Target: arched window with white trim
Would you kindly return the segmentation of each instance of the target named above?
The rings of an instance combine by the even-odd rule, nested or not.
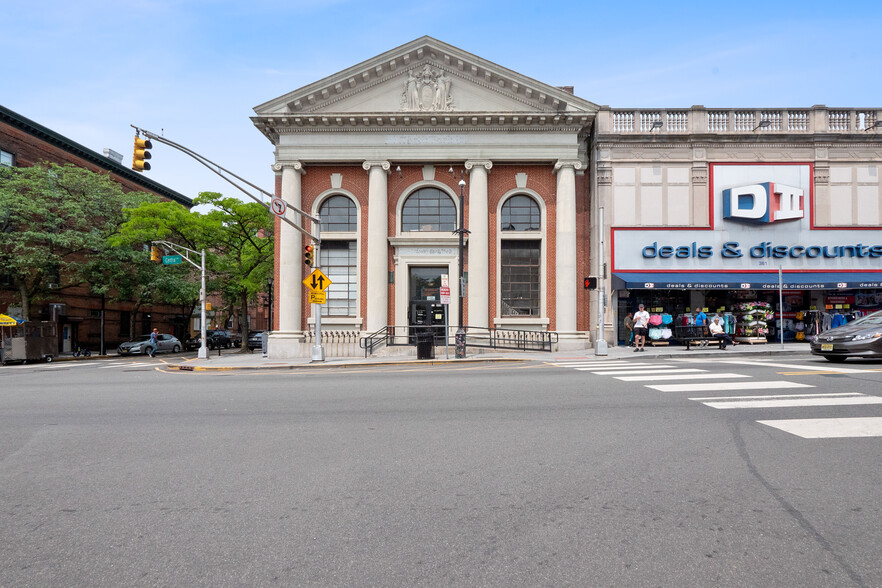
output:
[[[343,195],[332,195],[321,202],[318,215],[322,223],[322,242],[319,251],[320,267],[332,283],[326,290],[327,298],[326,304],[320,306],[323,317],[355,317],[357,313],[358,278],[357,273],[357,237],[358,215],[356,204],[348,197]]]
[[[456,229],[457,211],[454,202],[446,192],[434,187],[425,187],[417,190],[410,195],[404,203],[401,214],[401,232],[431,231],[436,232],[452,232]]]
[[[534,198],[525,194],[515,194],[505,200],[500,210],[500,227],[502,234],[500,245],[500,299],[501,303],[500,316],[505,317],[541,317],[541,259],[542,245],[541,222],[541,209]]]

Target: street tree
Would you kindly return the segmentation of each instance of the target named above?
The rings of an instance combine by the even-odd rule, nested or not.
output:
[[[31,167],[0,168],[0,269],[11,278],[22,309],[22,318],[29,320],[31,303],[46,297],[50,292],[80,285],[87,281],[86,268],[91,260],[107,255],[111,247],[109,239],[116,234],[125,219],[123,210],[155,200],[155,196],[141,192],[126,192],[107,175],[71,165],[41,164]]]

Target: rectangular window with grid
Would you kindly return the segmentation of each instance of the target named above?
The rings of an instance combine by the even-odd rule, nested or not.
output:
[[[356,305],[358,284],[356,275],[357,261],[356,241],[323,241],[320,250],[320,268],[328,277],[332,283],[326,290],[327,298],[327,303],[321,306],[322,316],[338,317],[352,317],[357,315]]]
[[[539,316],[540,310],[540,260],[541,240],[506,240],[501,242],[501,299],[502,305],[501,316]]]
[[[0,150],[0,166],[9,167],[14,167],[14,158],[13,154],[2,150]]]

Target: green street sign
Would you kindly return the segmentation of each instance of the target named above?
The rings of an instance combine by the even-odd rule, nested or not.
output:
[[[182,263],[182,255],[170,255],[168,256],[163,256],[162,261],[164,265],[174,265]]]

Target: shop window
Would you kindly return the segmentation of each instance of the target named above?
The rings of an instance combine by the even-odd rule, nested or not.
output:
[[[502,240],[501,247],[501,316],[538,316],[540,305],[540,262],[541,240]]]
[[[345,196],[335,195],[325,200],[321,205],[319,212],[319,216],[322,223],[322,231],[335,232],[353,232],[357,230],[357,209],[355,203],[349,198]]]
[[[534,199],[525,195],[515,195],[506,200],[501,209],[501,217],[500,222],[502,231],[536,231],[540,230],[541,215],[539,207]]]
[[[355,240],[334,240],[332,241],[323,241],[320,251],[320,267],[332,283],[325,291],[327,295],[327,303],[321,306],[322,316],[337,317],[349,317],[356,316],[357,288],[357,249]]]
[[[402,209],[401,231],[440,231],[453,232],[456,227],[457,211],[453,201],[446,193],[436,188],[423,188],[416,191],[407,198]]]

